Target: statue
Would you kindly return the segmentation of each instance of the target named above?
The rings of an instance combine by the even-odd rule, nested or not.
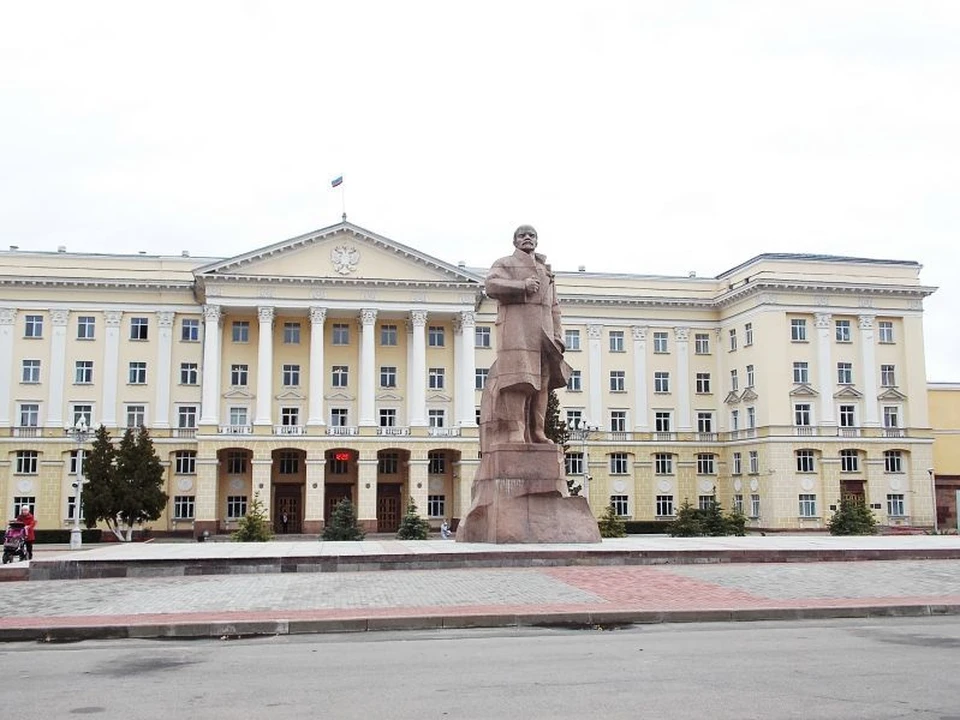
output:
[[[535,228],[524,224],[514,232],[514,253],[493,263],[484,284],[488,296],[499,301],[496,327],[497,355],[481,398],[480,431],[481,462],[471,490],[471,508],[458,527],[456,541],[501,543],[600,542],[599,529],[585,498],[569,496],[564,475],[562,450],[546,437],[544,426],[550,390],[565,386],[571,370],[563,358],[564,348],[560,311],[553,274],[543,255],[535,252],[539,240]]]

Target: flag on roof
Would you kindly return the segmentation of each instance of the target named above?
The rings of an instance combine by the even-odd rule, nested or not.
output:
[[[340,186],[343,182],[343,176],[341,175],[334,178],[331,182],[331,187],[336,187]]]

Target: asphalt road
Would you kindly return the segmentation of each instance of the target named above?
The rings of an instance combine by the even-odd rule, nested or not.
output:
[[[385,719],[604,718],[748,719],[752,718],[960,720],[960,620],[953,617],[899,619],[635,626],[630,628],[540,629],[385,633],[182,641],[91,641],[69,645],[9,644],[0,646],[0,708],[6,717],[189,718],[381,718]]]

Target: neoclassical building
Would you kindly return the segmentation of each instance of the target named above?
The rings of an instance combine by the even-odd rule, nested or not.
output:
[[[69,430],[79,419],[119,437],[127,427],[146,425],[167,470],[168,509],[153,531],[229,532],[257,496],[275,521],[286,513],[291,533],[319,533],[339,499],[350,497],[368,531],[395,532],[409,497],[437,524],[444,518],[455,522],[467,511],[479,453],[477,419],[480,394],[496,352],[496,305],[482,293],[484,271],[452,265],[346,221],[229,259],[55,252],[0,251],[0,508],[9,516],[22,504],[33,506],[41,529],[72,526],[78,460],[85,446]],[[565,460],[598,514],[611,503],[620,515],[636,519],[669,519],[683,502],[704,503],[713,497],[744,512],[756,528],[821,529],[842,495],[864,497],[884,524],[932,525],[932,455],[924,365],[922,302],[934,289],[921,285],[917,262],[765,253],[713,278],[556,272],[572,378],[559,403],[572,429]]]

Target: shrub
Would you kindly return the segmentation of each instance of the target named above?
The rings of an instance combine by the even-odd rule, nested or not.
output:
[[[724,536],[733,535],[741,536],[745,535],[746,518],[743,513],[735,510],[727,514],[723,512],[721,504],[715,500],[711,500],[708,507],[704,509],[693,507],[688,500],[684,500],[677,513],[676,519],[669,526],[667,532],[674,537]]]
[[[606,538],[617,538],[626,536],[626,532],[625,523],[623,519],[617,516],[613,505],[609,504],[605,510],[598,522],[598,525],[601,537]]]
[[[828,521],[827,526],[832,535],[871,535],[877,533],[877,525],[875,517],[864,501],[846,498],[842,498],[838,508]]]
[[[417,507],[412,496],[409,500],[406,513],[402,519],[397,534],[397,539],[406,540],[424,540],[428,538],[430,530],[429,522],[417,514]]]
[[[321,540],[362,540],[365,534],[358,523],[355,507],[349,499],[345,498],[334,507],[330,523],[325,527],[321,536]]]
[[[247,513],[239,522],[238,529],[231,536],[231,540],[235,542],[266,542],[272,539],[273,535],[266,512],[258,494],[255,494]]]

